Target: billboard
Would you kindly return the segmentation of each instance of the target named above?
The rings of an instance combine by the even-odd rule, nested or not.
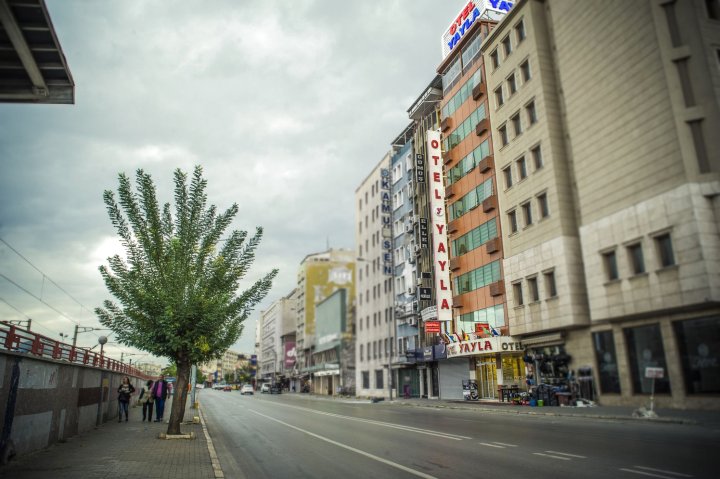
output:
[[[296,345],[295,341],[286,341],[283,347],[284,367],[287,371],[294,367],[296,360]]]
[[[461,41],[477,20],[481,18],[499,21],[513,6],[514,1],[500,0],[470,0],[463,8],[449,26],[442,36],[441,40],[442,46],[442,58],[445,59],[450,53]]]
[[[428,163],[430,190],[431,194],[430,201],[433,247],[433,259],[437,313],[437,321],[452,322],[452,293],[450,288],[449,261],[449,252],[447,236],[447,226],[445,202],[445,189],[443,177],[443,164],[440,145],[440,132],[435,130],[427,130],[427,148],[429,159]]]

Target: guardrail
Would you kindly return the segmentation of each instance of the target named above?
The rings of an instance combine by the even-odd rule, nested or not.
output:
[[[69,345],[60,341],[26,330],[4,322],[0,321],[0,348],[8,351],[26,354],[33,356],[65,361],[104,369],[148,380],[152,377],[129,365],[107,357],[98,352],[92,351],[86,348]]]

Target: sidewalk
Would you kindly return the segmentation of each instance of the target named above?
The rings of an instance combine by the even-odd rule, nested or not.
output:
[[[184,434],[193,432],[196,439],[180,439],[164,440],[157,437],[167,431],[167,423],[141,422],[142,410],[138,407],[132,407],[129,422],[118,423],[116,418],[91,431],[71,438],[64,443],[56,444],[44,450],[14,459],[7,466],[0,466],[0,478],[27,479],[97,479],[121,478],[125,479],[172,478],[215,479],[206,436],[200,424],[185,424],[180,428]],[[185,421],[191,421],[196,412],[188,407],[185,414]],[[170,413],[167,405],[166,418]]]

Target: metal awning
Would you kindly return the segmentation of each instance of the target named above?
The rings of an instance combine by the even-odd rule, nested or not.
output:
[[[74,82],[53,26],[44,0],[0,0],[0,102],[67,104],[74,104]]]

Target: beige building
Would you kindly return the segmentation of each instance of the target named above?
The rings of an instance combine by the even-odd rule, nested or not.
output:
[[[591,394],[593,387],[603,404],[644,405],[654,382],[645,376],[663,373],[655,380],[656,404],[671,407],[716,407],[720,385],[720,181],[720,19],[711,2],[659,0],[618,1],[519,0],[483,43],[505,256],[503,266],[508,302],[508,319],[513,335],[523,339],[537,382],[555,383],[574,373]]]

